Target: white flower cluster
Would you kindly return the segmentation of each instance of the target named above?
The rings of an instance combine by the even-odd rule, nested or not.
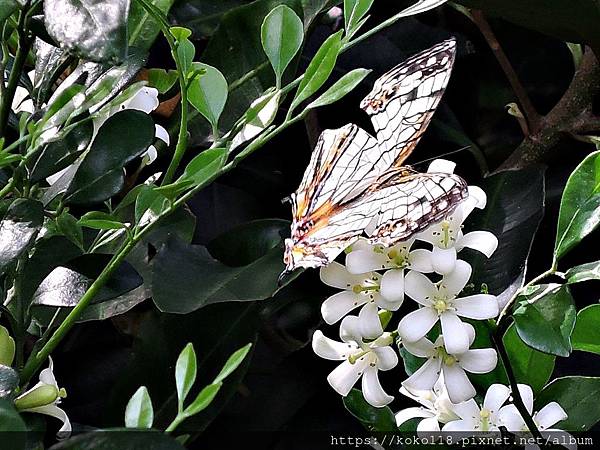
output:
[[[391,369],[398,364],[398,356],[392,346],[397,337],[406,351],[419,358],[426,358],[424,364],[401,384],[409,391],[430,391],[439,380],[444,380],[450,401],[458,403],[472,399],[476,392],[466,373],[485,373],[494,369],[498,360],[494,349],[471,349],[475,336],[474,327],[460,318],[480,320],[491,319],[499,314],[497,299],[490,294],[461,295],[471,276],[472,269],[468,263],[457,258],[458,252],[467,247],[478,251],[489,257],[497,247],[497,239],[491,232],[479,231],[462,234],[462,223],[475,208],[484,208],[487,196],[479,187],[469,186],[469,196],[444,220],[431,226],[410,240],[390,247],[369,244],[366,240],[359,240],[347,250],[345,266],[335,262],[321,269],[321,279],[326,284],[343,290],[326,299],[320,310],[326,323],[333,324],[343,318],[340,328],[341,343],[331,340],[318,331],[314,333],[312,343],[315,353],[324,358],[343,361],[328,377],[329,384],[342,396],[346,396],[362,376],[362,392],[367,402],[376,407],[387,405],[394,399],[384,391],[378,379],[378,371]],[[419,308],[401,318],[396,332],[385,332],[383,324],[403,303],[406,296],[415,301]],[[443,160],[435,160],[427,171],[450,173],[454,172],[454,163]],[[432,340],[426,337],[439,321],[442,333]],[[417,240],[432,248],[412,248]],[[357,317],[347,314],[360,307]]]

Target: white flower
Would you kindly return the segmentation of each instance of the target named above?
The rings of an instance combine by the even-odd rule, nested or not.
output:
[[[432,252],[425,249],[410,250],[414,239],[399,243],[387,248],[381,245],[371,245],[365,240],[359,240],[351,246],[351,250],[346,257],[346,269],[353,274],[358,274],[378,270],[390,269],[384,273],[381,282],[381,293],[388,301],[397,303],[398,307],[403,303],[405,290],[405,270],[410,269],[425,273],[433,272],[431,256]]]
[[[28,90],[21,86],[17,86],[15,92],[12,103],[11,107],[15,114],[24,111],[33,114],[34,108],[33,100],[30,98]]]
[[[442,376],[439,377],[432,390],[410,392],[404,385],[400,390],[402,394],[411,398],[421,404],[421,407],[412,407],[399,411],[396,415],[396,422],[398,427],[408,420],[415,418],[424,418],[419,423],[417,427],[417,432],[431,432],[440,431],[439,423],[447,423],[460,418],[454,412],[455,405],[450,401]]]
[[[362,376],[362,392],[365,399],[368,403],[376,407],[381,407],[390,403],[394,397],[387,394],[383,389],[379,381],[378,370],[387,371],[396,366],[398,362],[398,356],[391,346],[393,338],[391,333],[382,333],[380,337],[366,344],[363,340],[363,336],[360,331],[359,318],[355,316],[347,316],[342,322],[340,328],[340,334],[342,342],[332,340],[324,336],[320,329],[314,332],[312,342],[312,348],[317,355],[326,359],[344,361],[328,375],[327,380],[336,392],[343,396],[347,395],[358,380]]]
[[[368,338],[377,338],[382,332],[381,325],[379,320],[377,306],[387,310],[397,310],[402,302],[389,302],[380,294],[380,287],[381,275],[375,272],[369,272],[359,275],[354,275],[348,272],[342,264],[334,262],[320,269],[321,280],[326,284],[344,290],[333,295],[324,301],[321,307],[321,312],[324,319],[330,325],[338,321],[357,307],[365,305],[359,315],[363,326],[362,335]]]
[[[399,322],[398,331],[404,342],[415,342],[424,337],[439,320],[445,340],[446,349],[451,354],[465,352],[469,347],[469,335],[458,316],[479,320],[493,318],[498,314],[498,305],[494,296],[487,294],[479,294],[457,298],[458,294],[463,290],[471,275],[472,270],[470,265],[464,261],[458,259],[454,271],[444,276],[440,282],[434,283],[424,275],[411,270],[405,277],[405,290],[406,294],[421,305],[419,309],[408,314]]]
[[[563,440],[569,442],[570,434],[559,429],[555,428],[550,428],[555,424],[568,418],[568,416],[562,407],[556,402],[550,402],[538,411],[533,414],[533,402],[534,404],[533,392],[530,386],[523,384],[519,384],[518,389],[526,409],[531,416],[541,434],[545,437],[552,436],[552,432],[560,432],[567,438]],[[510,404],[501,408],[498,414],[499,421],[509,432],[520,432],[529,431],[528,427],[514,404]],[[539,446],[535,444],[528,444],[525,448],[529,450],[534,449],[539,449]],[[563,445],[568,448],[576,448],[576,445]]]
[[[510,390],[507,386],[500,384],[493,384],[488,388],[481,408],[474,399],[463,402],[455,406],[453,410],[461,419],[447,423],[441,431],[476,432],[481,432],[498,431],[501,424],[498,419],[500,409],[508,399],[510,395]]]
[[[465,372],[476,373],[487,373],[494,369],[497,363],[497,356],[494,349],[471,349],[461,353],[455,354],[448,352],[444,346],[444,339],[441,334],[434,343],[425,338],[415,342],[402,342],[408,352],[418,357],[427,358],[424,364],[401,384],[410,391],[429,390],[434,386],[438,378],[442,375],[450,400],[454,403],[459,403],[472,398],[476,392]],[[469,323],[463,323],[469,338],[469,346],[473,343],[475,336],[475,330]]]
[[[476,208],[483,209],[486,204],[486,193],[477,186],[468,186],[469,195],[467,199],[459,204],[453,212],[445,219],[431,226],[416,236],[417,239],[433,244],[433,256],[432,261],[434,270],[441,274],[446,274],[452,271],[457,259],[457,252],[467,247],[478,251],[490,257],[498,245],[498,239],[489,231],[474,231],[464,235],[461,229],[463,223],[469,214]],[[429,167],[428,172],[434,172],[453,173],[455,164],[444,160],[435,160]]]
[[[25,392],[15,399],[15,405],[18,410],[22,412],[28,412],[44,414],[54,417],[62,421],[63,425],[58,432],[57,436],[62,439],[67,437],[71,434],[72,428],[68,417],[64,410],[56,406],[61,403],[61,399],[66,397],[66,392],[64,388],[59,388],[53,372],[53,363],[52,358],[49,358],[49,367],[41,371],[39,377],[39,382],[29,390]]]

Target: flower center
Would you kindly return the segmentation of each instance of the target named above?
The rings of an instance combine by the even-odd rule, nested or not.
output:
[[[455,357],[447,353],[444,347],[437,347],[436,349],[439,357],[443,363],[445,365],[449,366],[453,366],[457,361]]]
[[[366,349],[368,350],[363,350],[348,357],[348,361],[352,364],[355,364],[357,360],[361,358],[370,352],[370,349]]]
[[[448,248],[449,245],[452,239],[453,238],[449,235],[452,234],[452,230],[450,230],[450,222],[447,220],[445,220],[441,222],[441,244],[444,248]]]
[[[358,294],[362,292],[368,292],[370,291],[379,292],[380,288],[379,284],[365,285],[357,284],[352,287],[352,291],[356,294]]]
[[[480,412],[480,416],[481,426],[482,431],[489,431],[490,425],[490,420],[491,412],[487,409],[483,408]]]
[[[439,315],[448,309],[448,305],[445,299],[437,299],[434,304],[433,306]]]

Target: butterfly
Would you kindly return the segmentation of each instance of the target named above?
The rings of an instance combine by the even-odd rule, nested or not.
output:
[[[282,276],[298,267],[309,268],[327,265],[364,233],[372,244],[390,245],[409,238],[430,225],[444,219],[468,195],[465,181],[457,175],[442,173],[420,173],[402,164],[414,149],[429,123],[448,83],[456,52],[456,41],[449,39],[411,57],[376,80],[372,90],[361,102],[360,107],[369,114],[375,131],[375,137],[356,125],[349,124],[338,129],[322,131],[299,187],[291,197],[293,219],[290,238],[285,240],[284,262],[287,266]]]

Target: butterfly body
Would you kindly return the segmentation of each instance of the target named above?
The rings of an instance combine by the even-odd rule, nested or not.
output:
[[[361,235],[365,235],[374,244],[390,245],[410,237],[449,214],[467,195],[466,182],[456,175],[441,173],[419,173],[402,163],[413,150],[428,124],[448,82],[455,53],[455,42],[452,38],[410,58],[375,81],[373,89],[361,103],[361,107],[372,117],[376,138],[356,125],[350,124],[335,130],[325,130],[320,136],[298,190],[291,196],[294,219],[291,228],[291,237],[287,239],[284,260],[287,272],[299,267],[318,267],[328,264]]]

